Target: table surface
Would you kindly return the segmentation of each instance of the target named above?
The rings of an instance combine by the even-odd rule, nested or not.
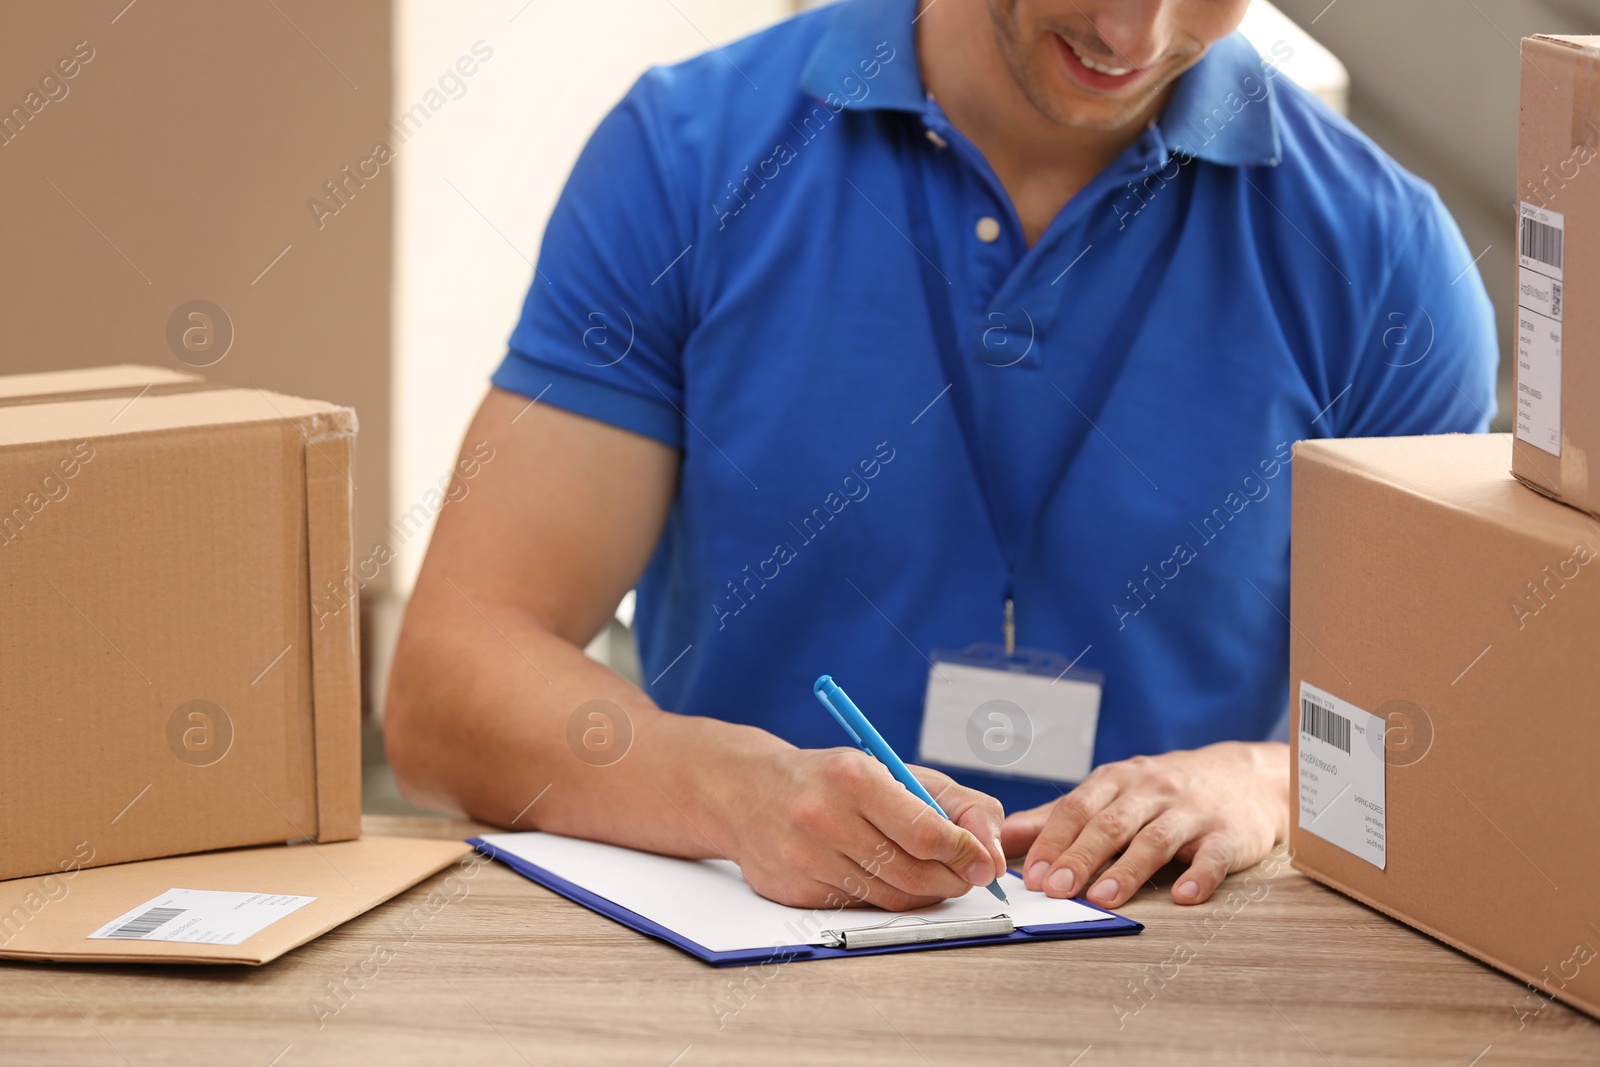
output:
[[[707,1064],[938,1064],[1017,1063],[1091,1067],[1109,1063],[1452,1064],[1600,1063],[1600,1024],[1465,956],[1303,877],[1280,860],[1232,877],[1208,906],[1180,909],[1162,886],[1145,890],[1120,911],[1147,924],[1139,936],[796,962],[759,969],[716,969],[569,902],[494,863],[446,885],[447,872],[263,967],[125,966],[0,963],[0,1064],[231,1064],[272,1067],[343,1063],[499,1065],[569,1063],[694,1067]],[[480,831],[474,824],[443,819],[367,817],[366,833],[459,839]],[[406,912],[423,920],[398,926]]]

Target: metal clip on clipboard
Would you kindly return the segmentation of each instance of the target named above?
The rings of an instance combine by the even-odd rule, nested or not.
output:
[[[932,920],[918,916],[897,916],[873,926],[843,930],[825,930],[821,932],[824,946],[848,950],[985,937],[1005,936],[1015,932],[1016,927],[1011,917],[1002,913],[987,918],[954,920]]]

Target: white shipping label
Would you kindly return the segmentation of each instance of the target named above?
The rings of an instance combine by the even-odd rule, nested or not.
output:
[[[316,897],[275,894],[198,890],[174,888],[125,913],[87,936],[92,939],[142,940],[237,945],[281,918],[314,901]]]
[[[1350,703],[1302,681],[1300,690],[1299,771],[1299,826],[1383,870],[1386,866],[1386,818],[1384,721]]]
[[[1564,215],[1521,203],[1518,296],[1516,428],[1517,438],[1559,457],[1560,453],[1562,324],[1564,295]]]

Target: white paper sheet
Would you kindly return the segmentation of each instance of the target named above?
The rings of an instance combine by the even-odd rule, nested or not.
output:
[[[790,908],[762,898],[745,883],[736,864],[723,860],[686,861],[599,843],[537,832],[486,834],[482,839],[498,850],[520,858],[681,935],[711,951],[728,951],[822,943],[821,931],[851,929],[876,925],[895,914],[872,908],[839,910]],[[1021,880],[1008,873],[1000,882],[1011,903],[1005,907],[985,889],[977,886],[965,896],[910,913],[932,919],[981,918],[1008,913],[1019,928],[1096,921],[1109,916],[1076,901],[1053,899],[1027,890]]]

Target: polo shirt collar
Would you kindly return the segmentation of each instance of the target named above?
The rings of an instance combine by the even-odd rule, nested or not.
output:
[[[1165,109],[1156,124],[1170,150],[1217,164],[1233,166],[1276,164],[1281,157],[1277,106],[1271,78],[1264,73],[1272,68],[1243,36],[1237,32],[1213,45],[1198,63],[1179,77]]]
[[[922,113],[926,96],[917,60],[914,19],[918,0],[844,0],[833,8],[829,24],[800,75],[799,88],[809,96],[822,101],[832,95],[853,110],[884,109]],[[864,80],[860,63],[875,59],[875,52],[884,41],[893,49],[893,60],[883,64],[876,79]],[[849,100],[851,86],[866,84],[871,88],[859,101]]]
[[[1281,157],[1276,102],[1260,56],[1241,34],[1236,33],[1214,44],[1200,61],[1177,80],[1171,99],[1156,124],[1168,148],[1209,162],[1233,166],[1274,163]],[[800,75],[799,88],[814,99],[826,100],[831,94],[847,108],[855,110],[895,110],[923,113],[926,95],[917,61],[914,20],[918,0],[842,0],[832,11],[829,23]],[[882,64],[876,79],[865,80],[859,64],[875,58],[875,51],[885,42],[893,49],[894,60]],[[871,88],[860,100],[849,100],[851,86],[863,83]]]

